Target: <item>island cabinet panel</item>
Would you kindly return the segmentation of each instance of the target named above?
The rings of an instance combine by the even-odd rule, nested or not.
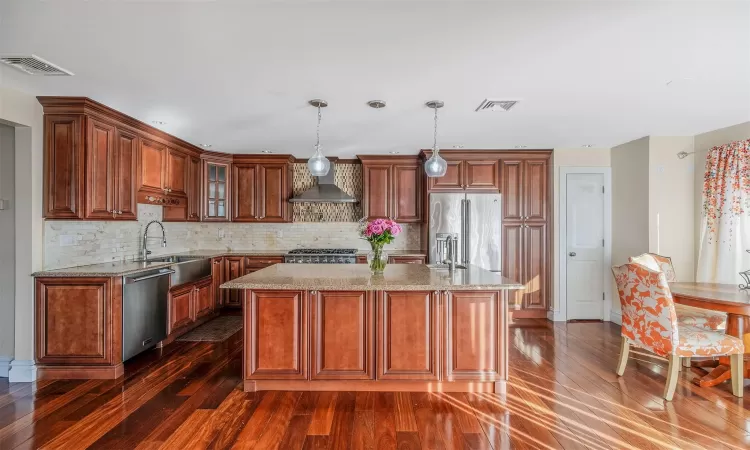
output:
[[[81,379],[116,378],[122,375],[122,278],[75,277],[71,278],[35,278],[35,350],[39,379]]]
[[[380,291],[377,306],[377,378],[384,380],[439,380],[439,294],[428,291]]]
[[[495,291],[452,291],[445,296],[445,305],[446,323],[444,377],[445,381],[463,380],[492,381],[504,379],[505,371],[505,346],[507,337],[503,331],[506,327],[503,311],[503,305],[500,293]]]
[[[84,178],[82,161],[83,157],[82,126],[83,116],[77,115],[46,114],[44,122],[44,145],[45,149],[44,162],[44,217],[51,219],[78,219],[83,218],[83,184]]]
[[[354,292],[332,291],[311,293],[311,350],[312,380],[368,380],[374,378],[374,321],[375,305],[373,292],[360,291]]]
[[[257,379],[272,379],[303,380],[307,379],[308,332],[307,327],[307,300],[305,291],[269,290],[246,291],[244,312],[245,318],[245,378],[250,380]]]

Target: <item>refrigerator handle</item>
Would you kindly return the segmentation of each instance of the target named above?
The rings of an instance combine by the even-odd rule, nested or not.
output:
[[[465,201],[465,220],[464,224],[465,228],[464,237],[464,263],[467,264],[470,262],[470,241],[471,219],[471,202],[468,198]]]
[[[461,199],[460,207],[461,211],[461,222],[460,235],[461,233],[460,239],[461,243],[460,256],[462,263],[465,255],[465,233],[466,227],[465,229],[466,217],[466,209],[465,205],[466,201],[465,199]]]

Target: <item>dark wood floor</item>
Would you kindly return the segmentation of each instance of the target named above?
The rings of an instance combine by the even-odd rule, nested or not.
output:
[[[633,355],[624,377],[618,378],[614,372],[619,345],[619,328],[609,323],[550,324],[542,321],[529,321],[511,330],[511,380],[506,394],[378,393],[345,393],[275,392],[244,394],[240,384],[240,334],[222,344],[176,343],[159,352],[154,351],[127,365],[124,379],[113,381],[64,381],[10,384],[0,380],[0,449],[31,448],[69,449],[86,448],[157,449],[231,448],[328,449],[388,448],[409,449],[477,448],[482,449],[528,448],[603,449],[699,448],[749,448],[750,442],[750,391],[743,400],[731,396],[729,385],[703,390],[688,382],[695,375],[683,371],[673,403],[661,400],[666,364],[646,355]]]

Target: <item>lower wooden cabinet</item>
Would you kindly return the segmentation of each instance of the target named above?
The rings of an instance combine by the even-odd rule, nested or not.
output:
[[[378,305],[377,366],[378,379],[411,380],[439,380],[439,294],[428,291],[385,291],[379,293]]]
[[[375,321],[375,293],[362,291],[355,292],[335,291],[310,293],[311,337],[311,379],[316,380],[358,379],[365,380],[374,379],[373,357],[375,345],[373,332]]]
[[[308,308],[307,293],[303,291],[280,291],[240,291],[247,293],[245,300],[245,379],[300,380],[307,380],[308,329],[307,312]]]
[[[225,281],[224,278],[224,257],[217,257],[212,259],[212,276],[214,287],[214,293],[215,303],[218,308],[224,305],[224,290],[220,288],[221,284]]]
[[[245,274],[243,268],[244,256],[224,256],[224,280],[227,281],[243,276]],[[224,299],[224,305],[232,307],[240,307],[242,304],[242,290],[234,289],[228,289],[223,291]]]
[[[168,334],[172,337],[182,334],[201,322],[207,317],[213,315],[216,309],[216,305],[213,284],[213,277],[209,276],[195,282],[174,287],[170,289],[168,300]]]
[[[463,380],[479,380],[492,381],[502,379],[506,372],[506,361],[503,355],[503,347],[507,342],[506,330],[507,326],[506,315],[501,313],[505,308],[499,292],[474,291],[455,291],[444,295],[445,329],[445,358],[444,377],[446,381]]]

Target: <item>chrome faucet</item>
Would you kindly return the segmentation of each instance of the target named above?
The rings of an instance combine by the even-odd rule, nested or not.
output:
[[[449,272],[455,272],[457,262],[458,252],[458,238],[457,234],[453,234],[447,233],[447,236],[444,237],[445,241],[446,253],[446,258],[442,262],[448,265]]]
[[[159,221],[153,220],[146,225],[143,236],[142,251],[142,259],[147,262],[148,255],[153,253],[147,249],[147,241],[148,231],[150,226],[155,223],[161,227],[162,233],[162,247],[167,247],[166,234],[163,224]]]

